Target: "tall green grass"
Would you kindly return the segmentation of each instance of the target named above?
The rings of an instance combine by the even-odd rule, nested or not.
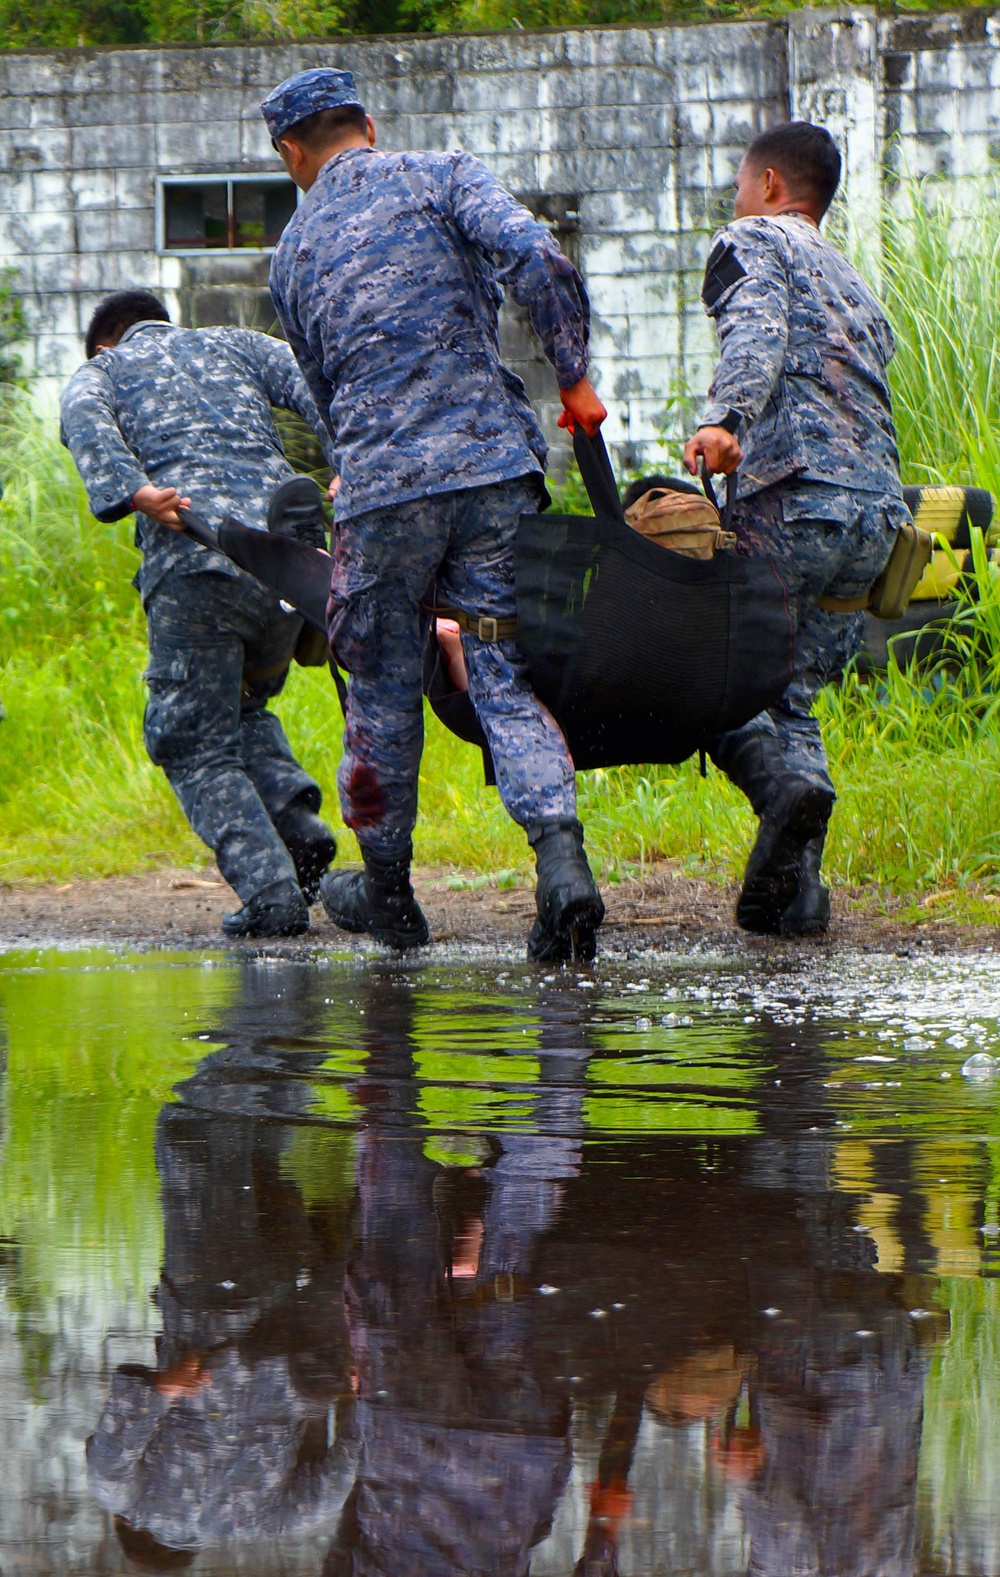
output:
[[[881,217],[881,256],[877,282],[895,332],[896,354],[891,369],[894,409],[905,482],[945,481],[983,486],[1000,497],[1000,186],[993,180],[964,184],[958,192],[941,181],[905,181],[893,206],[887,206]]]
[[[130,579],[137,562],[129,523],[103,526],[91,519],[76,473],[52,426],[33,415],[27,399],[14,393],[0,411],[5,496],[0,505],[0,691],[9,715],[0,728],[0,881],[59,879],[135,871],[169,862],[200,862],[209,856],[185,826],[164,778],[147,762],[142,744],[144,626]],[[995,696],[999,695],[1000,601],[996,572],[979,553],[977,598],[962,619],[963,643],[957,666],[919,674],[893,669],[876,685],[852,675],[821,698],[819,712],[840,796],[828,843],[828,870],[837,880],[919,898],[930,890],[1000,891],[1000,769]],[[963,216],[940,190],[914,185],[884,217],[879,274],[899,346],[892,374],[905,481],[961,480],[1000,490],[1000,361],[1000,205],[992,188],[982,187]],[[622,769],[581,775],[580,792],[589,845],[606,880],[663,857],[678,859],[689,871],[722,880],[739,872],[752,839],[755,820],[741,797],[718,772],[702,781],[693,762],[678,768]],[[524,840],[482,781],[479,757],[429,719],[416,850],[421,862],[516,876],[530,868]],[[294,670],[278,707],[296,751],[323,786],[334,823],[340,719],[333,688],[322,671]],[[977,902],[977,916],[995,915],[996,906]]]

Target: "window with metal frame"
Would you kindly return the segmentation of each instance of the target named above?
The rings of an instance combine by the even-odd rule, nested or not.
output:
[[[283,175],[221,175],[208,177],[168,178],[160,182],[160,250],[192,252],[245,249],[263,250],[274,246],[295,210],[298,194],[292,181]]]

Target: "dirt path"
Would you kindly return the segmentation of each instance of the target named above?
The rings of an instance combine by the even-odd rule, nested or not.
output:
[[[236,905],[233,893],[212,868],[203,871],[165,870],[149,875],[47,885],[0,886],[0,948],[90,943],[180,948],[247,946],[224,942],[218,929],[221,916]],[[804,945],[744,937],[732,920],[735,891],[686,876],[666,862],[655,866],[643,878],[609,885],[604,892],[609,914],[602,936],[602,951],[620,954],[651,946],[667,949],[694,944],[739,945],[752,952]],[[423,869],[415,882],[436,942],[518,946],[527,934],[535,908],[529,889],[498,890],[488,885],[456,886],[454,874]],[[1000,951],[1000,926],[955,924],[935,917],[933,904],[918,922],[879,912],[878,894],[859,890],[836,894],[830,938],[807,946],[849,948]],[[303,938],[276,944],[282,952],[366,945],[333,928],[317,906],[311,931]]]

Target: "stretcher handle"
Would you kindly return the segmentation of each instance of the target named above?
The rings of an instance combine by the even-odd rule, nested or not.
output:
[[[204,518],[187,508],[181,507],[177,512],[185,531],[203,546],[214,551],[220,551],[217,532]]]
[[[724,506],[720,508],[715,490],[703,458],[701,472],[701,479],[706,498],[719,514],[721,527],[724,531],[730,531],[736,500],[737,474],[734,470],[726,476],[726,497]]]
[[[587,435],[580,423],[575,422],[573,436],[574,452],[588,496],[598,518],[610,518],[625,526],[624,515],[613,470],[600,430],[592,438]]]

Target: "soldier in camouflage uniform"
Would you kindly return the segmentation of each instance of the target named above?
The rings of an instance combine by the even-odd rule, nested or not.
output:
[[[305,197],[274,252],[270,281],[275,307],[333,440],[339,487],[330,633],[337,658],[350,674],[340,790],[344,820],[358,833],[365,869],[326,877],[321,895],[334,923],[399,948],[422,945],[429,934],[408,880],[422,740],[421,653],[425,618],[420,607],[437,584],[437,600],[457,606],[473,703],[489,740],[503,804],[527,834],[538,864],[537,920],[528,945],[533,959],[591,958],[604,908],[584,855],[572,762],[559,727],[530,690],[525,662],[505,626],[515,615],[512,545],[519,517],[538,503],[547,449],[522,384],[500,360],[497,321],[503,282],[527,311],[555,369],[565,409],[561,421],[595,431],[605,413],[586,377],[589,308],[581,280],[544,227],[508,194],[477,159],[461,153],[379,153],[350,74],[318,68],[277,87],[261,107],[276,147]]]
[[[886,368],[895,348],[882,308],[855,269],[818,231],[839,181],[840,157],[826,130],[800,121],[765,131],[750,145],[737,174],[734,220],[712,240],[702,299],[717,327],[721,353],[701,425],[684,452],[692,475],[702,458],[711,472],[739,470],[735,527],[744,550],[768,555],[778,564],[798,620],[793,678],[779,703],[744,727],[715,741],[711,757],[747,795],[761,820],[736,911],[738,923],[750,931],[795,936],[827,930],[831,905],[819,873],[826,828],[835,797],[813,704],[820,687],[838,676],[862,645],[863,615],[818,607],[819,598],[853,599],[862,595],[885,565],[898,528],[908,517],[902,496]]]
[[[243,908],[222,922],[229,935],[293,934],[308,929],[308,904],[336,849],[331,833],[317,817],[321,790],[293,757],[280,722],[266,704],[282,688],[302,622],[254,579],[183,532],[176,510],[184,504],[217,521],[230,512],[252,527],[265,528],[269,496],[295,476],[282,450],[270,407],[294,410],[326,441],[325,430],[288,346],[268,335],[235,328],[188,330],[172,326],[163,304],[146,292],[122,292],[99,305],[87,335],[88,360],[71,378],[62,397],[62,435],[85,482],[92,511],[103,522],[137,512],[136,541],[144,557],[136,580],[147,616],[150,656],[144,738],[151,760],[163,768],[193,829],[214,852],[221,873],[243,900]]]
[[[167,1567],[207,1546],[233,1541],[256,1550],[268,1539],[287,1544],[336,1521],[352,1482],[356,1457],[348,1418],[339,1407],[348,1352],[343,1305],[343,1257],[336,1213],[310,1212],[288,1166],[289,1151],[313,1097],[308,1078],[324,1060],[325,990],[320,974],[273,961],[245,966],[237,998],[213,1039],[224,1043],[200,1062],[158,1114],[155,1151],[164,1223],[163,1268],[153,1299],[162,1322],[154,1368],[129,1362],[116,1369],[96,1430],[86,1444],[90,1493],[116,1518],[116,1531],[127,1552]]]

